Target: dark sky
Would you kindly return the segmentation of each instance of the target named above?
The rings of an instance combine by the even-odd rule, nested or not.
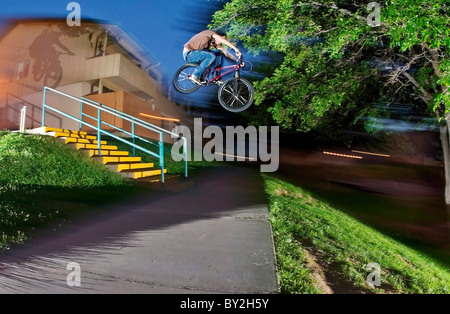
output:
[[[171,86],[172,78],[177,69],[185,63],[182,57],[183,45],[196,33],[207,28],[214,13],[223,7],[227,0],[133,0],[126,1],[119,0],[77,0],[81,7],[81,18],[105,21],[119,25],[124,31],[132,37],[160,63],[165,77],[165,87],[166,91]],[[43,1],[31,0],[0,0],[0,19],[9,18],[67,18],[69,12],[66,6],[72,1],[50,0]],[[178,95],[177,102],[190,104],[193,108],[213,109],[222,116],[223,110],[218,109],[217,92],[215,85],[200,90],[190,95]]]
[[[118,0],[77,0],[81,7],[81,14],[82,18],[102,20],[117,24],[130,35],[166,67],[168,71],[173,72],[183,63],[181,53],[183,44],[195,33],[205,28],[211,20],[211,15],[223,6],[224,1],[218,0],[132,0],[128,1]],[[67,11],[67,4],[72,1],[50,0],[43,1],[29,0],[0,0],[0,16],[8,18],[47,17],[55,17],[66,18],[71,11]]]

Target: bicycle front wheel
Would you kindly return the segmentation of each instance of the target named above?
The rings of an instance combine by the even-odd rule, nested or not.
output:
[[[173,82],[176,89],[181,93],[187,94],[190,93],[194,92],[200,88],[202,86],[195,84],[192,80],[191,82],[190,77],[198,67],[198,64],[190,63],[189,63],[180,68],[175,74]]]
[[[250,107],[253,103],[254,99],[254,89],[251,83],[247,80],[243,78],[232,78],[224,82],[219,89],[218,94],[218,98],[221,105],[228,111],[236,113],[244,111]]]
[[[59,66],[55,68],[50,70],[45,74],[44,81],[44,85],[49,87],[52,88],[57,88],[60,83],[62,79],[63,71],[62,67]]]

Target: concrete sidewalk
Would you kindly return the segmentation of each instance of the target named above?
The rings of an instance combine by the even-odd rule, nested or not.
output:
[[[109,211],[85,221],[73,223],[62,230],[33,239],[23,246],[9,251],[4,255],[0,255],[0,293],[156,293],[160,294],[179,293],[278,293],[278,285],[271,229],[262,181],[256,169],[226,167],[214,169],[209,169],[190,179],[193,184],[181,191],[145,196],[126,204],[117,204]],[[81,287],[68,287],[67,278],[74,269],[66,270],[69,263],[80,264]]]

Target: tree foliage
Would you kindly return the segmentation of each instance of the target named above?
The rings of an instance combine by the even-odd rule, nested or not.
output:
[[[211,28],[226,28],[229,37],[240,40],[249,51],[256,54],[262,51],[278,51],[284,55],[284,60],[272,74],[256,84],[256,104],[267,108],[275,121],[285,129],[300,131],[320,130],[329,134],[353,124],[357,118],[370,110],[369,105],[387,97],[403,100],[418,99],[423,105],[424,110],[434,111],[440,118],[449,113],[450,99],[448,88],[450,80],[449,35],[449,3],[445,0],[392,0],[381,2],[381,24],[375,27],[368,22],[371,12],[368,8],[369,1],[348,1],[256,0],[232,0],[214,15]]]

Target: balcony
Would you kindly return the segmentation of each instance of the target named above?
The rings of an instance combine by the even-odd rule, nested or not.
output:
[[[158,92],[157,89],[158,83],[129,59],[121,54],[110,54],[112,55],[101,56],[86,60],[81,73],[81,81],[87,81],[104,79],[106,84],[113,87],[116,90],[122,90],[137,95],[145,99],[153,99]]]

